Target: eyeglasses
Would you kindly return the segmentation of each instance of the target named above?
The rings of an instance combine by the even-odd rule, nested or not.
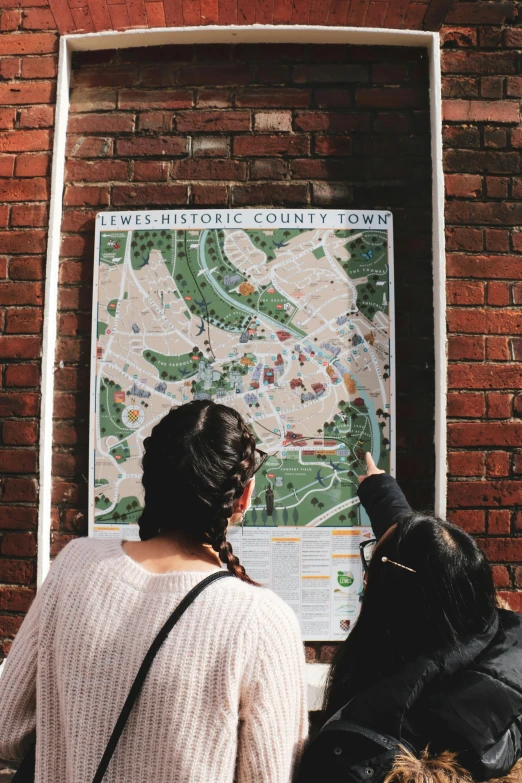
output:
[[[361,560],[364,573],[368,573],[370,562],[374,553],[376,546],[378,542],[377,539],[369,539],[369,540],[362,542],[359,547]]]
[[[255,465],[254,470],[252,475],[258,472],[262,466],[267,460],[269,455],[265,452],[257,448],[255,450]]]

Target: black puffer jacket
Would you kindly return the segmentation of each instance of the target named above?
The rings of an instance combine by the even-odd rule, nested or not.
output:
[[[441,649],[416,661],[356,696],[343,711],[343,718],[406,741],[419,755],[429,744],[431,753],[436,755],[448,750],[457,753],[459,762],[479,781],[507,775],[522,754],[522,617],[510,611],[499,610],[498,615],[484,634],[470,639],[458,647]],[[380,474],[366,478],[359,488],[359,496],[370,518],[375,535],[379,539],[388,528],[411,510],[396,481],[390,476]],[[345,753],[331,757],[332,769],[323,769],[324,778],[329,783],[346,782],[351,753],[347,747]],[[308,761],[305,751],[299,782],[312,781],[312,755]],[[336,743],[344,741],[341,734]]]

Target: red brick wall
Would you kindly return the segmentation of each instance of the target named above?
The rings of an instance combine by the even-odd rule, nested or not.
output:
[[[522,538],[522,515],[519,510],[522,500],[522,374],[520,365],[522,340],[522,190],[520,106],[522,79],[519,75],[522,29],[503,22],[513,20],[509,8],[494,3],[455,5],[441,34],[444,45],[442,64],[443,75],[446,202],[449,386],[448,423],[448,516],[478,536],[494,565],[497,583],[514,609],[522,610],[522,593],[508,591],[522,587]]]
[[[522,608],[522,525],[520,507],[522,483],[521,339],[522,195],[520,102],[522,37],[516,3],[504,2],[411,2],[332,3],[306,0],[269,6],[249,0],[183,0],[178,3],[90,3],[83,0],[0,0],[0,473],[0,655],[6,651],[34,592],[39,388],[44,262],[58,31],[64,32],[175,24],[240,23],[348,24],[437,29],[445,15],[443,69],[448,275],[449,381],[449,516],[480,537],[495,565],[498,583],[516,608]],[[177,107],[152,107],[140,126],[140,106],[112,109],[113,93],[131,89],[147,67],[143,61],[111,64],[122,80],[95,90],[98,100],[107,95],[108,104],[97,112],[77,104],[74,119],[99,113],[117,123],[109,128],[70,127],[71,133],[96,138],[80,144],[70,159],[76,170],[67,195],[60,306],[63,369],[57,370],[57,436],[53,518],[54,552],[68,537],[85,531],[85,441],[87,408],[84,392],[87,373],[91,237],[86,227],[90,211],[109,203],[118,208],[136,191],[135,206],[154,206],[161,188],[169,204],[190,199],[190,203],[267,205],[280,196],[292,205],[334,199],[360,207],[390,207],[398,217],[397,271],[402,299],[397,321],[401,345],[399,425],[414,411],[421,421],[429,421],[432,409],[432,326],[425,306],[425,319],[412,315],[412,308],[428,294],[427,206],[418,198],[425,185],[421,149],[412,192],[393,168],[396,158],[413,160],[415,143],[427,140],[426,115],[421,106],[394,104],[408,94],[415,69],[390,52],[383,61],[391,69],[393,85],[380,94],[379,62],[363,61],[362,52],[348,63],[368,70],[369,81],[336,85],[353,101],[352,107],[320,105],[318,94],[329,85],[295,80],[299,62],[272,58],[274,73],[237,68],[236,58],[214,63],[224,94],[248,90],[245,77],[274,93],[275,81],[311,94],[311,104],[300,106],[232,106],[234,115],[249,114],[254,134],[300,137],[306,148],[251,157],[237,153],[235,138],[250,138],[251,130],[185,129],[169,123]],[[195,145],[190,156],[178,149],[167,165],[147,146],[148,156],[102,141],[117,136],[122,140],[196,137],[223,136],[233,141],[230,154],[213,149],[230,167],[226,186],[204,178],[211,150]],[[400,431],[400,475],[412,477],[407,489],[416,504],[428,502],[432,453],[427,430]],[[370,131],[331,126],[328,112],[341,117],[370,115]],[[294,130],[270,130],[256,114],[290,112]],[[80,173],[101,165],[107,171],[108,157],[117,168],[106,189]],[[392,167],[385,176],[370,171],[375,155],[366,139],[379,138],[378,152]],[[226,114],[231,108],[201,104],[179,110],[189,119],[208,111]],[[208,76],[196,85],[179,79],[175,91],[204,96]],[[410,208],[424,213],[417,239],[408,234]],[[165,90],[149,68],[145,91]],[[311,48],[301,64],[322,64],[317,48]],[[186,62],[176,64],[195,75],[205,59]],[[117,127],[122,115],[137,118],[137,126]],[[78,63],[78,76],[96,71],[93,63]],[[355,176],[364,154],[370,166]],[[175,71],[160,64],[156,77]],[[322,115],[322,127],[305,126]],[[365,94],[379,105],[364,106]],[[338,151],[328,147],[337,136]],[[182,171],[196,165],[197,174]],[[416,474],[425,486],[413,482]]]

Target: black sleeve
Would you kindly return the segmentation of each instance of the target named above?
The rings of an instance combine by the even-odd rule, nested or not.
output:
[[[402,491],[394,478],[386,474],[375,474],[368,477],[359,485],[358,496],[370,519],[375,538],[381,538],[390,527],[412,511]]]

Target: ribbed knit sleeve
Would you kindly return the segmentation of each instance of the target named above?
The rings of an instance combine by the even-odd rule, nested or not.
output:
[[[241,693],[237,783],[287,783],[291,780],[293,767],[299,757],[308,734],[308,719],[304,651],[297,619],[292,610],[272,594],[268,593],[259,605],[257,623],[257,648],[248,663]]]
[[[35,740],[36,717],[37,665],[42,611],[54,587],[54,572],[47,577],[44,584],[38,592],[18,632],[4,666],[0,680],[0,758],[8,760],[21,760]]]

